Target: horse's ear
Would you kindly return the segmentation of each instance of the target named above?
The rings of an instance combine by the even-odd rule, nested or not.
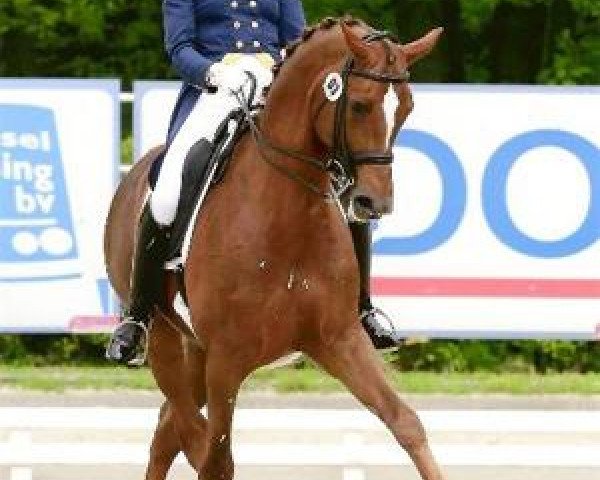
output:
[[[443,32],[443,27],[439,27],[432,30],[423,37],[408,44],[401,46],[402,50],[406,56],[408,65],[411,65],[430,53],[435,46]]]
[[[351,27],[344,22],[341,22],[341,27],[345,37],[347,45],[351,51],[357,59],[363,62],[368,63],[370,56],[370,50],[368,45],[360,36],[355,33]]]

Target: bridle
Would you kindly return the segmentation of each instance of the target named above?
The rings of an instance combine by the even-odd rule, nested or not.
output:
[[[348,147],[346,117],[348,102],[348,81],[351,76],[361,77],[379,83],[398,84],[407,82],[410,77],[409,72],[405,71],[398,75],[368,70],[358,70],[354,68],[354,58],[348,58],[341,73],[343,84],[342,95],[336,103],[332,157],[337,159],[342,165],[346,171],[352,171],[353,167],[363,164],[391,164],[393,160],[393,154],[389,152],[376,152],[359,155],[353,154]],[[368,43],[374,41],[383,40],[390,37],[387,32],[373,32],[362,38]],[[395,60],[388,43],[383,42],[389,66]]]
[[[371,152],[358,155],[351,151],[348,145],[347,129],[348,83],[351,76],[363,78],[380,83],[397,84],[406,83],[410,77],[409,71],[404,71],[397,75],[373,70],[359,70],[355,68],[355,59],[349,56],[345,60],[344,65],[340,73],[342,81],[342,94],[335,102],[334,124],[332,148],[328,153],[326,161],[285,147],[274,144],[264,136],[254,119],[251,107],[242,90],[234,92],[261,153],[261,158],[283,174],[326,199],[338,199],[349,187],[353,185],[356,166],[365,164],[388,165],[393,162],[393,154],[389,152]],[[267,149],[285,156],[299,160],[317,169],[330,174],[332,187],[330,191],[325,191],[317,184],[285,166],[275,161],[264,152]],[[394,38],[387,32],[375,31],[363,36],[363,40],[367,42],[381,41],[386,51],[388,65],[394,64],[395,58],[389,44],[383,40]],[[324,106],[331,102],[325,97],[317,110],[315,121],[319,118]],[[247,72],[253,85],[250,91],[256,91],[256,80],[251,73]]]

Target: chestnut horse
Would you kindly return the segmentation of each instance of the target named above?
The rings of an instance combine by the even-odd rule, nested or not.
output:
[[[359,276],[346,214],[363,221],[390,212],[392,203],[391,147],[395,136],[413,107],[407,68],[432,50],[441,32],[440,28],[405,46],[355,20],[327,20],[305,32],[303,39],[288,49],[288,56],[278,70],[253,133],[245,135],[236,146],[224,180],[208,193],[196,222],[185,270],[185,282],[193,329],[186,329],[172,308],[155,308],[149,342],[149,364],[159,387],[166,397],[154,436],[146,476],[147,480],[164,480],[177,453],[182,451],[203,480],[227,480],[233,477],[231,431],[235,400],[241,383],[254,370],[292,352],[303,352],[344,384],[370,410],[382,420],[414,462],[423,480],[444,479],[433,457],[421,421],[387,383],[382,364],[358,318]],[[123,302],[127,304],[136,220],[148,191],[147,172],[158,152],[156,148],[137,164],[120,185],[112,204],[105,235],[106,262],[111,282]],[[330,186],[333,166],[351,179],[344,209]],[[175,289],[174,278],[166,279],[167,297],[172,299]],[[199,412],[206,404],[207,417]]]

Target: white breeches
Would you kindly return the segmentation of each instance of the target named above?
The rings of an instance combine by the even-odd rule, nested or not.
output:
[[[194,107],[176,135],[165,155],[154,190],[150,198],[150,206],[153,216],[157,223],[163,226],[171,225],[174,221],[181,191],[183,165],[188,152],[193,145],[201,138],[213,141],[217,129],[231,111],[239,107],[237,100],[231,93],[219,89],[216,93],[210,94],[205,91],[201,94]],[[271,80],[271,72],[253,57],[238,59],[243,64],[243,68],[256,74],[258,81],[257,96]],[[249,84],[245,89],[246,97],[249,93]]]

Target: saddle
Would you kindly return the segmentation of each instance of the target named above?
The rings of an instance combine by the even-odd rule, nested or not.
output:
[[[184,243],[189,230],[193,228],[193,224],[203,200],[210,188],[220,182],[223,178],[235,147],[239,140],[249,129],[242,110],[233,110],[217,129],[214,140],[201,139],[196,142],[189,151],[185,159],[182,174],[182,185],[175,219],[172,225],[167,259],[172,259],[169,263],[170,267],[182,267],[187,253],[184,248]]]

